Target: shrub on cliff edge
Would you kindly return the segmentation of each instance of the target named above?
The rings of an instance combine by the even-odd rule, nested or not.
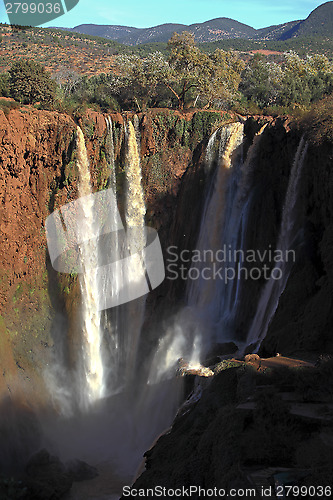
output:
[[[34,61],[21,59],[21,60],[14,62],[9,71],[10,85],[10,95],[16,100],[24,104],[32,104],[39,102],[44,105],[53,105],[56,95],[56,83],[51,78],[42,65]]]
[[[324,142],[333,142],[333,123],[332,119],[333,111],[333,93],[331,95],[313,105],[311,109],[300,122],[302,128],[307,134],[309,141],[318,145]]]

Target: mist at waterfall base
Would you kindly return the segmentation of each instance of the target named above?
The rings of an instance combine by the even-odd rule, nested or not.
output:
[[[90,309],[97,310],[93,303],[103,291],[96,283],[89,270],[83,272],[80,285],[84,307],[82,311],[82,352],[78,352],[78,361],[75,373],[67,368],[63,354],[64,346],[59,347],[53,364],[46,376],[55,404],[61,415],[43,423],[46,438],[45,446],[63,459],[74,458],[84,460],[102,470],[107,465],[110,481],[108,493],[118,490],[112,483],[116,478],[130,484],[144,453],[160,433],[170,426],[183,397],[182,379],[175,376],[179,359],[184,358],[191,368],[200,365],[211,348],[217,344],[234,340],[240,348],[252,342],[257,345],[264,337],[290,273],[290,266],[282,266],[283,280],[270,280],[262,288],[248,331],[241,337],[237,332],[237,323],[242,315],[242,297],[245,285],[241,280],[228,281],[199,279],[187,282],[184,307],[165,324],[160,326],[154,347],[144,359],[139,358],[145,310],[145,296],[109,310],[90,315]],[[217,129],[211,137],[206,148],[205,168],[208,179],[203,210],[195,248],[202,252],[208,249],[216,251],[224,245],[232,250],[242,249],[245,253],[249,245],[246,235],[249,219],[254,202],[253,177],[257,153],[265,126],[256,134],[244,157],[244,128],[242,123],[233,123]],[[141,227],[143,239],[145,209],[142,189],[138,127],[129,122],[123,131],[126,153],[126,177],[125,228]],[[297,231],[295,212],[298,180],[306,152],[306,145],[301,140],[291,172],[283,209],[280,233],[276,246],[285,251],[294,245]],[[78,147],[81,151],[80,169],[82,197],[90,193],[89,169],[82,132],[78,131]],[[112,122],[108,120],[110,156],[110,187],[116,190]],[[117,289],[117,280],[135,280],[141,264],[138,260],[135,267],[127,270],[127,275],[113,278]],[[201,277],[203,262],[191,263]],[[134,253],[137,242],[128,242]],[[230,263],[236,271],[239,262]],[[99,495],[85,498],[104,498]],[[96,368],[99,376],[93,376]]]
[[[80,243],[78,255],[81,263],[80,288],[82,302],[81,315],[81,344],[76,356],[75,368],[69,367],[65,355],[67,338],[63,336],[55,351],[54,360],[45,377],[59,415],[42,421],[46,448],[65,461],[72,458],[83,460],[105,472],[104,484],[106,491],[100,491],[100,498],[115,491],[119,494],[119,484],[130,484],[146,451],[160,433],[170,426],[183,397],[182,380],[173,376],[162,380],[148,368],[149,360],[139,355],[145,311],[146,295],[108,309],[100,307],[110,295],[117,299],[121,294],[130,297],[146,277],[141,251],[145,247],[147,234],[144,221],[146,211],[142,186],[139,144],[135,123],[127,122],[123,131],[126,178],[124,208],[125,231],[114,231],[121,225],[115,196],[98,195],[99,207],[105,201],[112,200],[107,213],[115,220],[106,222],[112,232],[112,245],[107,256],[113,261],[109,275],[102,274],[95,267],[98,257],[98,249],[94,238],[100,229],[92,208],[93,199],[88,159],[82,131],[78,127],[77,136],[77,160],[79,175],[79,194],[82,205],[75,212],[82,215],[80,221],[81,231],[78,235],[84,243]],[[109,149],[109,190],[116,195],[116,180],[112,122],[107,118]],[[80,491],[79,498],[96,498],[96,491],[91,497]]]

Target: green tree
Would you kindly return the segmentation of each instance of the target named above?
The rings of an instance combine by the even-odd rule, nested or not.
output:
[[[284,73],[283,78],[283,90],[280,97],[281,104],[285,105],[296,104],[302,104],[307,106],[312,102],[321,98],[332,90],[333,80],[332,70],[333,66],[325,55],[315,55],[311,56],[307,55],[304,59],[299,56],[292,50],[284,54],[285,58],[283,66]]]
[[[170,53],[167,60],[161,52],[155,52],[146,57],[141,57],[137,54],[131,55],[121,55],[117,57],[117,71],[108,76],[110,92],[116,95],[119,102],[126,103],[133,101],[140,111],[142,106],[153,106],[159,103],[164,104],[171,100],[166,94],[166,90],[176,101],[179,109],[183,109],[186,102],[194,102],[194,106],[199,102],[204,109],[212,106],[219,107],[224,107],[232,102],[237,93],[243,63],[233,52],[226,52],[218,49],[212,54],[206,54],[195,46],[194,37],[191,33],[185,32],[179,34],[174,34],[168,43]]]
[[[275,104],[278,102],[282,86],[283,72],[281,66],[275,63],[271,63],[265,60],[263,56],[259,54],[255,54],[248,64],[243,73],[240,89],[247,99],[262,107]]]
[[[36,62],[29,60],[21,59],[21,60],[14,62],[9,71],[10,83],[10,95],[16,100],[24,104],[32,104],[38,102],[45,104],[51,104],[54,102],[56,95],[56,83],[51,78],[43,66]]]
[[[7,97],[11,96],[10,95],[10,87],[9,74],[7,73],[0,73],[0,96]]]
[[[198,94],[197,98],[203,103],[203,108],[208,108],[212,107],[219,108],[224,108],[230,106],[237,96],[241,73],[244,68],[244,64],[234,52],[227,52],[217,48],[214,53],[208,56],[208,60],[206,61],[198,79]]]
[[[197,89],[200,85],[200,79],[203,83],[208,70],[207,64],[210,68],[211,62],[208,56],[202,52],[195,44],[194,36],[192,33],[184,31],[181,34],[175,33],[167,44],[170,51],[169,61],[170,70],[164,79],[164,83],[177,99],[179,109],[184,109],[185,99],[191,89]]]
[[[170,70],[169,66],[163,55],[159,52],[155,52],[146,57],[141,57],[137,55],[120,55],[117,59],[117,64],[120,74],[109,74],[109,85],[110,91],[117,95],[120,95],[122,101],[133,100],[138,109],[141,110],[141,106],[146,107],[149,103],[153,103],[156,99],[158,94],[157,89],[161,82],[167,81]]]
[[[319,99],[330,93],[333,88],[333,81],[332,64],[325,55],[319,55],[307,56],[302,58],[292,50],[283,54],[283,59],[280,64],[268,61],[264,56],[258,54],[254,56],[248,64],[243,74],[240,89],[247,99],[262,107],[273,105],[286,106],[291,106],[300,105],[308,107],[310,103]]]
[[[199,100],[203,108],[216,107],[225,107],[230,105],[236,97],[240,80],[240,76],[244,66],[243,62],[239,58],[235,53],[216,49],[213,54],[207,54],[203,52],[195,45],[194,36],[192,33],[184,32],[180,34],[175,33],[168,43],[170,51],[169,62],[170,70],[164,83],[174,95],[177,99],[179,108],[183,109],[187,95],[195,95],[194,107]]]

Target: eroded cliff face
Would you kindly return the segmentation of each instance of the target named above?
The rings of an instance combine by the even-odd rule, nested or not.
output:
[[[78,349],[80,298],[77,276],[73,275],[59,275],[53,270],[49,260],[45,232],[45,220],[53,210],[77,198],[76,135],[77,123],[69,116],[25,107],[6,114],[0,111],[0,195],[1,199],[0,312],[0,357],[3,368],[0,379],[0,392],[41,406],[49,399],[42,375],[51,359],[57,334],[68,335],[68,360],[72,364],[71,353]],[[301,351],[333,352],[331,300],[333,290],[332,261],[333,238],[332,219],[333,180],[331,171],[332,145],[326,144],[319,147],[309,146],[301,180],[299,207],[303,242],[299,255],[263,344],[261,352],[290,354]],[[180,113],[168,110],[154,110],[135,119],[141,135],[142,170],[147,210],[146,223],[158,230],[164,252],[169,245],[176,245],[179,250],[195,248],[208,177],[205,171],[205,151],[209,137],[219,125],[238,118],[215,112]],[[276,244],[289,175],[301,133],[286,119],[251,117],[245,121],[245,152],[252,143],[254,135],[264,123],[268,123],[261,140],[252,177],[254,196],[246,236],[248,248],[257,247],[262,250]],[[108,187],[110,153],[110,143],[105,118],[102,114],[90,111],[77,120],[85,135],[94,191]],[[148,312],[147,328],[158,317],[181,306],[186,283],[166,281],[147,298]],[[125,153],[124,129],[126,121],[133,115],[112,114],[113,138],[120,206],[123,194]],[[240,292],[243,309],[237,320],[236,333],[240,339],[244,339],[257,305],[261,283],[249,280]]]
[[[0,342],[2,371],[0,385],[2,394],[15,393],[21,397],[34,397],[35,384],[40,378],[39,372],[51,342],[50,332],[53,316],[48,290],[48,278],[46,266],[46,247],[44,223],[54,203],[53,199],[58,185],[62,182],[65,165],[69,163],[74,144],[75,125],[69,117],[49,112],[40,113],[25,107],[22,111],[12,111],[6,115],[0,111],[0,149],[1,167],[0,171],[1,221],[1,258],[0,266],[1,338]],[[38,383],[38,391],[43,389]]]
[[[89,111],[75,123],[71,117],[54,112],[38,111],[31,107],[23,107],[5,114],[0,111],[0,177],[1,217],[0,228],[1,246],[0,269],[0,355],[2,370],[0,381],[0,392],[4,397],[9,395],[32,405],[47,406],[50,397],[43,381],[43,374],[51,360],[57,335],[68,335],[68,363],[75,363],[70,354],[78,348],[78,316],[81,305],[77,276],[56,273],[50,264],[45,233],[45,220],[55,209],[77,198],[76,129],[78,123],[84,132],[90,164],[93,191],[108,187],[110,152],[110,143],[105,118],[102,114]],[[137,121],[141,134],[142,169],[147,209],[147,223],[158,229],[164,248],[172,238],[170,231],[176,213],[177,201],[183,177],[187,171],[200,172],[202,156],[209,136],[214,128],[231,118],[220,113],[191,113],[183,114],[164,110],[137,116]],[[131,115],[112,114],[113,136],[120,204],[124,180],[124,160],[125,156],[124,125]],[[200,189],[193,199],[200,208]]]

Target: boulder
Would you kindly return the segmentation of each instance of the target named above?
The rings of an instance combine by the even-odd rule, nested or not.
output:
[[[70,490],[73,482],[73,478],[66,468],[64,464],[60,461],[58,457],[52,456],[49,453],[46,449],[42,449],[31,457],[26,466],[26,471],[27,477],[26,484],[34,500],[48,500],[59,499]]]
[[[255,364],[260,364],[261,359],[259,355],[257,354],[247,354],[244,359],[246,363]]]
[[[95,467],[91,466],[85,462],[80,460],[75,459],[67,462],[66,465],[67,472],[72,476],[73,481],[78,482],[92,479],[98,476],[98,471]]]

